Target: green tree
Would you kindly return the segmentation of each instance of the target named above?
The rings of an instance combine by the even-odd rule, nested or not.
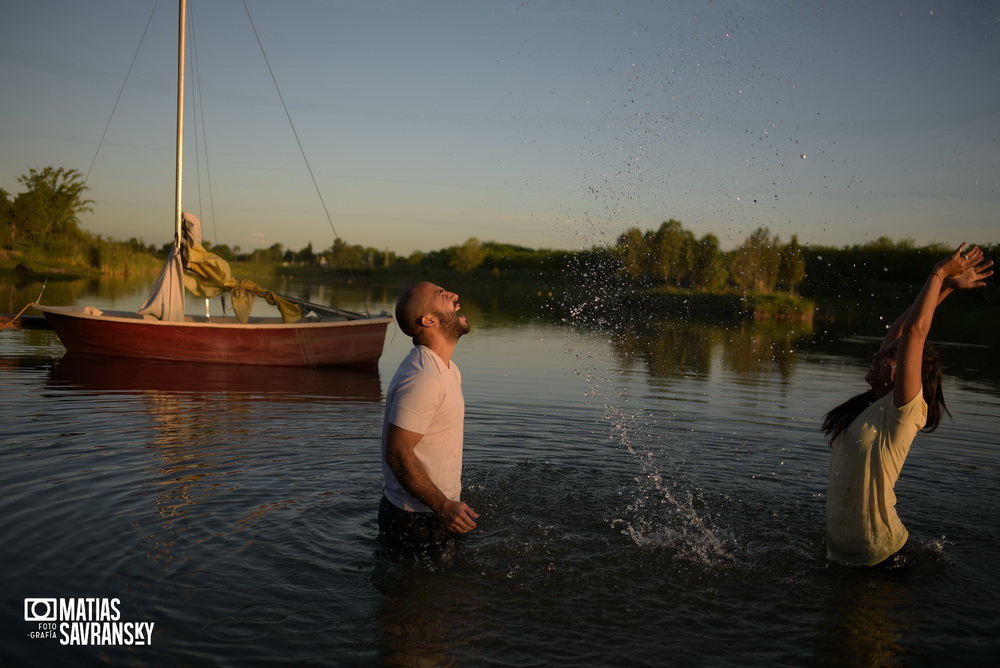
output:
[[[692,246],[694,241],[693,236],[690,232],[684,230],[681,223],[673,218],[661,224],[660,228],[648,238],[652,251],[653,265],[652,270],[656,279],[678,288],[688,280],[692,263]]]
[[[768,229],[762,227],[755,230],[732,255],[730,266],[730,277],[737,289],[745,293],[754,292],[772,292],[776,285],[781,246],[778,237],[771,237]]]
[[[633,281],[638,282],[644,278],[648,270],[649,260],[649,250],[640,228],[630,228],[618,238],[615,254],[620,266],[620,272],[625,276]]]
[[[454,268],[458,271],[464,273],[470,272],[481,266],[488,256],[489,252],[476,237],[468,239],[462,246],[454,247],[450,250],[450,257],[448,266]]]
[[[792,235],[790,242],[781,248],[776,279],[777,287],[790,293],[794,293],[805,278],[806,270],[805,257],[796,235]]]
[[[0,188],[0,231],[3,235],[4,239],[8,239],[9,234],[9,247],[13,249],[14,236],[12,232],[13,228],[12,226],[13,204],[8,193],[4,189]]]
[[[874,240],[860,245],[855,245],[854,248],[865,249],[884,252],[912,250],[916,248],[915,240],[907,238],[895,241],[888,237],[882,236]]]
[[[228,262],[232,262],[236,260],[239,253],[239,247],[231,248],[225,244],[212,244],[207,241],[203,241],[203,246],[206,250],[215,254]]]
[[[124,244],[131,252],[138,253],[147,253],[151,255],[155,255],[157,251],[156,247],[152,244],[146,244],[141,238],[131,237]]]
[[[305,248],[301,249],[298,253],[298,257],[301,262],[305,264],[310,265],[314,263],[316,258],[313,249],[312,242],[310,241]]]
[[[359,245],[351,245],[338,237],[334,242],[330,249],[326,251],[331,267],[342,269],[350,269],[359,268],[364,264],[365,249]]]
[[[691,287],[708,292],[720,291],[726,284],[728,277],[728,273],[718,237],[713,234],[709,233],[693,244],[692,250]]]
[[[269,262],[276,263],[280,263],[283,259],[285,251],[282,243],[275,243],[266,250],[264,256]]]
[[[39,171],[33,168],[26,174],[18,177],[18,181],[28,189],[17,195],[11,205],[8,226],[12,246],[21,235],[29,240],[41,240],[54,236],[72,239],[80,238],[82,232],[79,227],[78,215],[91,211],[92,200],[83,199],[83,194],[88,188],[79,172],[62,168],[46,167]]]

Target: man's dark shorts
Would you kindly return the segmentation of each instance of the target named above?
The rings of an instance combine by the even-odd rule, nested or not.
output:
[[[455,539],[456,535],[444,527],[438,517],[432,513],[410,512],[397,507],[383,495],[379,504],[378,521],[380,536],[392,547],[408,551],[422,551],[440,549]]]

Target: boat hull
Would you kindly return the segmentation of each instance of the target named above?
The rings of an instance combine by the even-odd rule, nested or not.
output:
[[[236,322],[164,322],[146,319],[131,313],[103,313],[93,308],[39,306],[35,309],[42,312],[65,347],[70,352],[152,360],[269,366],[323,366],[376,364],[381,354],[390,317],[375,317],[358,320],[325,320],[288,323],[261,321],[240,324]]]

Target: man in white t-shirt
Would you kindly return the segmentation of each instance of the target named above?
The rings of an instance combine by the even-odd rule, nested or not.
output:
[[[382,438],[382,468],[384,480],[384,494],[380,504],[378,518],[380,535],[396,547],[423,549],[445,542],[455,534],[467,533],[476,527],[477,512],[460,500],[464,422],[464,400],[459,369],[450,359],[460,337],[470,330],[465,315],[459,315],[458,295],[431,283],[423,282],[410,287],[396,302],[396,320],[402,331],[413,338],[414,347],[401,364],[388,388]]]

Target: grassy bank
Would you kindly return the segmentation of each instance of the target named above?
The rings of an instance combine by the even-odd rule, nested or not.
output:
[[[21,280],[70,280],[91,276],[155,276],[162,267],[162,260],[143,250],[134,249],[129,243],[110,241],[98,238],[90,238],[77,241],[58,239],[30,245],[20,245],[15,249],[0,250],[0,278]]]

